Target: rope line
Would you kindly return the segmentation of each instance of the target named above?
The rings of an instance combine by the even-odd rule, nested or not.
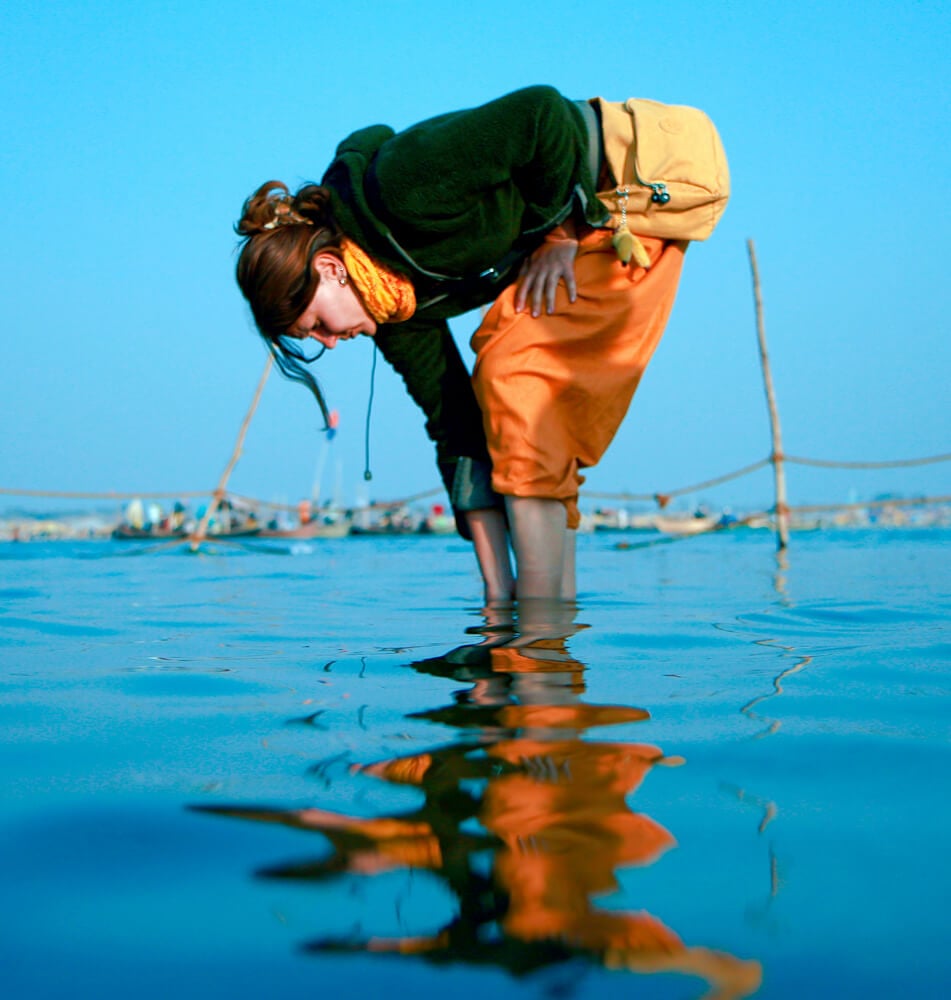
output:
[[[914,459],[860,462],[856,461],[833,461],[786,455],[780,456],[786,462],[803,465],[827,468],[876,469],[922,466],[951,460],[951,453],[937,455]]]
[[[444,489],[440,487],[436,487],[420,492],[402,499],[375,502],[355,509],[364,510],[385,510],[397,508],[403,506],[444,493]],[[296,512],[298,508],[297,504],[286,504],[274,501],[268,501],[235,493],[228,492],[227,496],[233,500],[237,500],[243,503],[267,508],[271,510],[278,510],[290,512]]]
[[[583,491],[584,496],[593,498],[619,500],[625,501],[638,500],[654,501],[664,498],[664,505],[671,498],[691,493],[730,481],[755,472],[769,464],[770,458],[765,458],[729,473],[692,485],[673,490],[648,494],[617,493],[604,493]]]
[[[214,489],[172,492],[168,491],[140,491],[136,492],[118,491],[102,491],[98,492],[80,491],[65,491],[0,488],[0,495],[44,497],[48,498],[69,499],[113,499],[118,500],[142,498],[171,499],[189,499],[209,497],[214,493]]]
[[[114,500],[151,499],[192,499],[213,497],[216,489],[175,491],[73,491],[7,488],[0,487],[0,495],[70,499]],[[582,495],[588,498],[626,502],[660,502],[663,507],[668,500],[723,484],[753,473],[770,464],[772,458],[768,457],[726,474],[668,491],[648,493],[582,491]],[[914,467],[951,461],[951,452],[918,458],[886,461],[836,461],[789,455],[775,456],[788,463],[825,468],[858,469],[876,469]],[[444,493],[443,487],[435,487],[400,499],[374,502],[364,509],[381,510],[396,508]],[[843,504],[792,506],[787,508],[790,512],[873,506],[886,503],[897,504],[913,504],[921,501],[915,500],[903,501],[894,500],[847,505]],[[278,510],[294,511],[298,506],[249,497],[223,490],[224,495],[242,502]],[[932,498],[930,502],[947,502],[947,497]]]

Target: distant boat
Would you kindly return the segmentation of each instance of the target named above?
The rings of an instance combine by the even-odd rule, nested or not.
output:
[[[156,528],[136,528],[126,524],[119,524],[112,532],[111,536],[114,540],[127,541],[160,541],[182,539],[188,538],[191,534],[187,528],[166,529]],[[232,529],[219,531],[209,530],[204,537],[209,541],[245,537],[252,537],[261,534],[261,529],[257,526],[240,526]]]
[[[206,540],[212,541],[216,539],[221,539],[259,536],[262,531],[260,525],[248,526],[239,526],[225,530],[215,530],[214,525],[209,529],[205,536]]]
[[[596,532],[651,532],[655,531],[654,517],[653,513],[646,513],[630,514],[625,511],[597,511],[592,514],[582,514],[582,522],[580,530],[592,530]]]
[[[399,536],[414,535],[419,533],[417,525],[384,524],[373,524],[368,526],[362,525],[353,525],[352,530],[352,534],[356,536]]]
[[[111,536],[114,540],[164,540],[186,538],[188,533],[184,527],[173,529],[149,528],[137,528],[127,524],[120,524],[113,529]]]
[[[352,525],[349,517],[343,517],[326,520],[318,518],[293,528],[263,528],[258,533],[259,537],[296,539],[300,540],[315,539],[335,539],[347,537],[350,533]]]
[[[658,531],[668,535],[677,536],[686,536],[695,535],[714,530],[720,523],[721,519],[719,515],[688,516],[684,517],[666,516],[656,515],[654,519],[654,525]]]
[[[357,520],[352,526],[352,534],[364,536],[398,536],[418,533],[421,522],[419,516],[415,514],[406,506],[398,508],[385,510],[375,519],[370,522],[367,518],[368,512],[360,512]]]

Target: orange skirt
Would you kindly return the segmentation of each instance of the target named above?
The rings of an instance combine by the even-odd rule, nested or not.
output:
[[[566,506],[568,528],[576,528],[580,520],[577,504],[578,489],[585,480],[578,470],[598,463],[622,422],[642,375],[662,336],[676,293],[687,243],[639,237],[651,260],[651,268],[622,267],[611,244],[613,232],[599,228],[581,239],[576,264],[577,300],[570,304],[565,286],[559,286],[553,315],[514,312],[515,285],[505,288],[470,341],[476,356],[472,382],[481,408],[493,470],[493,488],[503,495],[560,499]]]

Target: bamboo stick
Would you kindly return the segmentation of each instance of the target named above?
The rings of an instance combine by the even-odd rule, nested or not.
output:
[[[188,539],[193,552],[197,550],[206,535],[209,524],[225,495],[225,489],[231,474],[241,455],[246,434],[259,402],[273,363],[273,358],[269,355],[252,400],[241,427],[230,459],[218,483],[204,516],[195,530]]]
[[[759,350],[771,426],[772,444],[771,460],[774,472],[775,498],[775,514],[778,550],[787,549],[789,539],[787,499],[780,422],[771,373],[766,339],[760,282],[753,240],[748,238],[747,245],[752,272]]]

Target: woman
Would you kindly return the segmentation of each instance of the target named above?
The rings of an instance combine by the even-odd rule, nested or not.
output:
[[[618,219],[625,220],[620,179],[603,156],[607,105],[570,101],[548,86],[522,89],[475,109],[443,115],[400,132],[381,125],[360,129],[342,142],[320,185],[306,184],[293,197],[281,182],[266,182],[246,203],[237,231],[244,238],[236,275],[265,341],[285,375],[308,385],[327,419],[324,397],[307,368],[307,346],[327,349],[359,335],[371,336],[423,411],[460,532],[473,541],[488,600],[575,597],[574,541],[580,468],[596,464],[614,435],[667,320],[675,295],[686,242],[634,236],[636,267],[618,259],[631,249],[614,245]],[[493,302],[472,342],[477,360],[471,380],[449,333],[447,318]],[[517,579],[509,563],[508,531],[515,551]]]

